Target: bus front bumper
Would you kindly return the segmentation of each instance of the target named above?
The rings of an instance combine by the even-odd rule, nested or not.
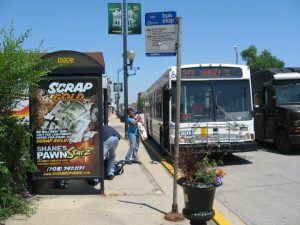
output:
[[[207,145],[206,143],[200,144],[180,144],[179,148],[181,149],[179,150],[187,150],[189,149],[201,152],[231,152],[229,153],[236,152],[240,152],[257,151],[257,143],[255,142],[236,142],[232,143],[227,143],[211,144]]]
[[[300,148],[300,135],[289,135],[289,139],[292,146],[296,148]]]

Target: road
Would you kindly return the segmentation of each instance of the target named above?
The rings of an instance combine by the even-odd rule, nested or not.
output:
[[[255,152],[242,153],[238,153],[224,158],[224,168],[227,174],[224,180],[224,185],[216,190],[216,198],[228,208],[241,218],[247,225],[295,225],[300,224],[300,215],[299,211],[300,207],[300,150],[290,155],[283,155],[279,153],[270,145],[263,146],[259,146],[259,150]]]

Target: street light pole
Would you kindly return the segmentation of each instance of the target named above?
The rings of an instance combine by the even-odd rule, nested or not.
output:
[[[235,48],[236,58],[236,64],[238,64],[238,59],[237,46],[233,46],[234,50]]]
[[[122,6],[123,12],[122,14],[123,18],[123,62],[124,80],[124,113],[125,131],[125,136],[127,139],[128,123],[127,119],[128,115],[127,113],[128,105],[128,80],[127,61],[127,13],[126,0],[123,0],[123,8]]]
[[[120,92],[120,88],[119,77],[119,73],[124,69],[122,68],[121,68],[117,70],[117,111],[119,114],[119,106]]]

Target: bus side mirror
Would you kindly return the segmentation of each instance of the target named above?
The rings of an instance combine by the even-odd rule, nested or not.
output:
[[[170,100],[172,95],[172,90],[168,88],[164,88],[163,90],[163,94],[166,99]]]
[[[262,113],[265,109],[265,105],[254,105],[254,114],[257,113]]]

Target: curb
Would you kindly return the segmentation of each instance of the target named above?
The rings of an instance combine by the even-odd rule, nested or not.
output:
[[[144,141],[142,141],[151,151],[168,171],[169,173],[173,175],[174,174],[174,170],[173,166],[169,163],[151,146]],[[217,209],[213,208],[215,212],[215,217],[214,215],[213,220],[216,224],[221,225],[232,225],[232,223],[225,218]]]

